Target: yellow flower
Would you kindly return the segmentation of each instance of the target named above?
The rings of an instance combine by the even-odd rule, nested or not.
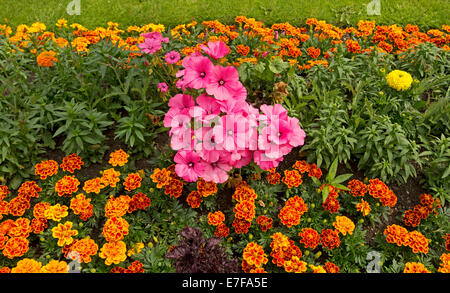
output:
[[[71,237],[79,234],[77,230],[71,230],[73,223],[68,221],[63,224],[59,224],[51,230],[53,231],[52,235],[53,237],[58,239],[58,243],[57,241],[58,246],[62,246],[71,244],[72,243],[74,239]]]
[[[347,218],[349,217],[341,216],[336,216],[336,220],[333,224],[337,231],[345,235],[348,233],[351,235],[352,235],[353,231],[355,228],[355,226],[351,219]]]
[[[126,244],[122,241],[119,241],[115,242],[108,242],[103,245],[99,254],[100,257],[105,259],[105,264],[108,265],[114,264],[118,264],[123,261],[125,261],[127,257],[126,254],[127,250],[126,249]]]
[[[64,205],[62,206],[59,204],[55,204],[57,205],[51,206],[45,210],[44,215],[46,218],[47,219],[51,219],[58,222],[63,218],[67,216],[68,214],[67,209],[68,211],[68,207]]]
[[[40,273],[42,265],[41,262],[35,261],[37,260],[25,258],[17,262],[16,267],[12,268],[11,273]]]
[[[59,19],[56,24],[56,26],[60,29],[64,28],[62,27],[67,28],[67,20],[63,18],[61,19]]]
[[[65,261],[51,260],[50,262],[41,269],[41,273],[67,273],[68,271],[68,266],[66,262]]]
[[[408,73],[404,71],[399,70],[395,70],[391,72],[386,76],[387,83],[388,81],[389,86],[397,90],[402,91],[406,90],[410,87],[413,80],[411,75]]]

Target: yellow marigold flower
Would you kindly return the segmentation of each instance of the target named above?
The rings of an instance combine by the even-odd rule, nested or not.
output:
[[[67,216],[68,214],[67,209],[68,211],[68,207],[64,205],[62,207],[60,204],[56,204],[47,208],[44,213],[44,217],[45,215],[46,219],[50,219],[58,222],[63,218]]]
[[[78,231],[76,230],[71,230],[72,228],[73,223],[69,221],[68,221],[63,224],[58,224],[57,226],[52,229],[52,235],[53,237],[58,239],[58,243],[57,241],[58,246],[62,246],[71,244],[72,243],[74,239],[71,237],[78,235]]]
[[[356,205],[356,207],[357,211],[361,212],[363,216],[366,216],[370,213],[371,209],[371,208],[368,202],[361,199],[361,202]]]
[[[119,166],[121,167],[125,165],[128,161],[128,159],[129,155],[121,149],[115,151],[110,154],[110,160],[107,162],[113,166]]]
[[[404,71],[399,70],[395,70],[391,72],[386,76],[387,83],[388,81],[389,86],[397,90],[402,91],[406,90],[410,87],[413,80],[411,75],[408,73]]]
[[[101,178],[98,177],[93,179],[85,181],[83,188],[83,189],[86,193],[90,193],[92,192],[97,194],[100,193],[101,189],[105,187],[106,187],[103,183]]]
[[[17,262],[16,267],[12,268],[11,273],[40,273],[41,271],[42,263],[32,259],[25,258]]]
[[[345,235],[346,235],[348,232],[351,236],[355,228],[355,226],[352,220],[347,217],[343,216],[336,216],[336,220],[333,224],[337,231]]]
[[[109,168],[111,169],[104,170],[101,178],[103,185],[107,186],[116,187],[116,185],[120,180],[119,175],[120,177],[120,173],[119,171],[115,171],[114,168]]]
[[[127,254],[129,257],[135,254],[137,254],[141,252],[144,247],[144,243],[140,242],[141,243],[136,243],[133,248],[129,249],[127,253]]]
[[[60,19],[59,19],[56,24],[56,26],[60,29],[64,28],[62,27],[66,28],[68,27],[67,24],[67,20],[64,18]]]
[[[313,271],[313,273],[326,273],[326,270],[321,266],[315,266],[311,264],[309,266]]]
[[[51,51],[44,51],[39,54],[36,58],[37,63],[42,67],[50,67],[54,66],[54,63],[58,62],[58,58],[56,57],[57,53],[55,51],[49,50]]]
[[[127,257],[126,254],[126,244],[122,241],[119,241],[115,242],[108,242],[103,245],[99,254],[100,257],[105,259],[105,264],[108,265],[114,264],[118,264],[123,261],[125,261]]]
[[[68,265],[65,261],[51,260],[48,264],[42,267],[41,272],[42,273],[68,273]]]
[[[170,179],[170,171],[169,171],[165,168],[162,169],[156,168],[153,173],[150,177],[154,183],[157,183],[157,188],[161,188],[168,184]]]
[[[302,273],[306,272],[307,268],[307,263],[303,261],[300,260],[298,256],[294,256],[289,260],[285,261],[283,265],[285,269],[286,272]]]
[[[405,267],[403,273],[431,273],[424,265],[424,264],[416,262],[407,262],[405,265]]]
[[[260,267],[268,262],[268,260],[267,256],[264,252],[263,247],[254,242],[249,242],[244,249],[243,254],[243,258],[247,263],[248,265],[256,267]]]

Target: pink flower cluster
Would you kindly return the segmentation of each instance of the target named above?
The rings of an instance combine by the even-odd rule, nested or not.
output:
[[[169,42],[169,38],[165,37],[166,38],[163,38],[160,32],[151,32],[147,33],[141,34],[142,37],[144,37],[144,42],[139,44],[138,45],[138,46],[144,54],[145,53],[149,54],[153,54],[158,51],[162,48],[162,42],[167,43]]]
[[[213,63],[209,57],[197,53],[184,58],[182,62],[184,69],[177,73],[178,78],[177,87],[184,90],[199,90],[199,94],[196,99],[192,96],[184,92],[176,95],[169,100],[170,109],[164,117],[164,126],[170,128],[171,148],[177,151],[174,160],[176,164],[175,170],[178,176],[189,182],[195,181],[199,178],[217,183],[224,183],[228,178],[228,172],[233,168],[241,168],[253,161],[265,170],[275,167],[282,161],[284,155],[288,154],[292,148],[304,144],[305,134],[299,125],[299,121],[295,118],[288,117],[287,112],[282,105],[278,104],[271,106],[263,104],[259,110],[246,102],[247,91],[240,81],[238,71],[232,66],[224,67]],[[222,58],[230,51],[224,42],[209,42],[207,47],[202,48],[204,52],[214,59]]]

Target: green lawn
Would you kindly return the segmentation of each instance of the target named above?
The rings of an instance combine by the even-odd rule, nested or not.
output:
[[[358,0],[354,1],[346,0],[323,0],[317,1],[301,0],[159,0],[79,0],[81,5],[81,15],[67,15],[66,7],[73,0],[0,0],[0,21],[6,18],[9,25],[14,27],[21,23],[30,24],[37,21],[46,23],[49,28],[53,28],[56,21],[61,18],[66,18],[70,23],[78,22],[90,28],[105,25],[107,21],[119,22],[122,26],[131,25],[140,25],[152,22],[173,26],[180,23],[186,23],[193,19],[198,21],[218,19],[226,23],[231,23],[236,15],[243,15],[265,21],[267,23],[283,22],[288,21],[294,24],[303,24],[306,18],[313,17],[339,25],[356,24],[359,19],[365,19],[376,20],[378,24],[394,24],[405,25],[410,23],[419,25],[423,29],[434,27],[440,27],[444,24],[449,24],[448,18],[450,6],[448,0],[381,0],[381,16],[367,16],[366,4],[374,0]]]

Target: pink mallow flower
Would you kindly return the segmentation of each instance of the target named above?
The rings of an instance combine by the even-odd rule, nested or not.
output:
[[[193,151],[180,150],[182,151],[178,151],[174,158],[174,162],[176,163],[175,170],[177,175],[183,179],[188,182],[193,182],[203,175],[205,170],[206,166],[198,154]]]
[[[162,92],[167,92],[168,90],[168,85],[164,82],[160,83],[157,86],[158,89]]]
[[[145,53],[149,54],[153,54],[156,52],[161,49],[161,41],[151,38],[146,38],[144,42],[139,44],[138,45],[138,46],[144,54]]]
[[[209,43],[208,41],[208,46],[200,46],[203,50],[206,53],[211,57],[215,59],[219,59],[223,57],[229,53],[230,51],[229,47],[222,41],[210,41]]]
[[[239,75],[235,67],[231,66],[224,67],[219,65],[215,66],[210,75],[209,81],[206,87],[206,91],[209,95],[213,95],[216,99],[220,100],[224,100],[233,99],[237,92],[242,91],[243,86],[239,80]]]
[[[219,157],[217,161],[211,162],[206,163],[205,166],[206,166],[202,176],[203,179],[207,181],[212,181],[216,183],[222,183],[228,180],[228,173],[232,168],[232,167],[229,163],[229,158],[228,154],[224,153],[222,153]]]
[[[214,66],[209,58],[199,55],[192,55],[183,59],[184,74],[183,78],[187,86],[192,88],[197,89],[205,88],[209,81],[211,73],[213,70]]]
[[[176,51],[171,51],[167,53],[164,58],[165,58],[165,61],[169,64],[173,64],[177,63],[180,59],[180,54]]]

